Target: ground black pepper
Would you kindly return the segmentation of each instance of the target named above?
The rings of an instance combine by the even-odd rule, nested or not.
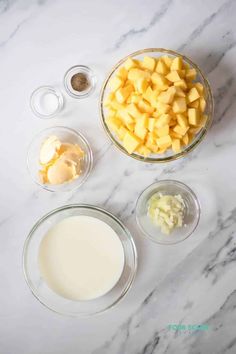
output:
[[[81,92],[87,90],[90,85],[90,83],[88,78],[86,74],[82,73],[77,73],[73,75],[71,79],[71,85],[74,90],[77,91]]]

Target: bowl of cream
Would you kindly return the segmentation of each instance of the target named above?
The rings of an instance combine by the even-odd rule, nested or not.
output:
[[[39,301],[50,309],[62,314],[74,316],[87,316],[102,312],[112,307],[120,301],[130,288],[136,272],[137,258],[135,244],[129,231],[115,216],[104,210],[95,206],[79,204],[65,206],[52,211],[40,219],[31,230],[25,242],[23,257],[23,265],[25,278],[32,292]]]

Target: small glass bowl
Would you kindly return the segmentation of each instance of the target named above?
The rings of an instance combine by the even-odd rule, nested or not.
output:
[[[83,98],[87,97],[92,94],[95,88],[96,84],[96,78],[93,72],[89,67],[82,65],[72,66],[65,74],[64,79],[64,86],[66,90],[66,91],[71,97],[76,98]],[[87,90],[82,91],[78,91],[74,90],[71,84],[71,80],[74,75],[80,73],[81,73],[86,75],[90,83],[89,88],[88,86]]]
[[[123,298],[130,288],[133,282],[136,273],[137,263],[137,256],[135,244],[129,231],[117,218],[108,212],[100,208],[90,205],[81,204],[79,205],[75,204],[61,207],[50,212],[41,218],[34,226],[30,232],[25,242],[23,253],[23,270],[26,281],[34,296],[46,307],[58,313],[73,316],[91,316],[102,312],[114,306]],[[42,239],[50,228],[65,218],[76,215],[82,215],[94,217],[106,223],[116,232],[123,246],[125,261],[123,271],[119,280],[113,288],[106,294],[96,299],[85,301],[76,301],[67,299],[59,295],[50,289],[40,274],[38,263],[38,253],[40,244]]]
[[[35,183],[39,185],[46,190],[53,192],[65,192],[74,190],[78,188],[85,182],[89,175],[91,171],[93,162],[93,158],[92,151],[85,137],[80,133],[70,128],[65,127],[61,126],[57,126],[52,128],[48,128],[42,131],[35,136],[30,144],[28,149],[27,160],[27,164],[29,172],[31,176]],[[40,181],[39,176],[39,170],[42,168],[39,161],[40,151],[42,144],[49,136],[55,136],[59,138],[62,142],[67,143],[78,144],[85,153],[85,155],[82,161],[81,166],[82,171],[81,175],[71,182],[67,182],[63,184],[56,185],[48,184],[44,184]]]
[[[137,201],[136,208],[136,220],[139,227],[143,233],[147,237],[154,242],[168,245],[178,243],[186,239],[193,233],[197,226],[200,218],[200,205],[198,200],[194,192],[187,186],[183,183],[178,181],[172,180],[161,180],[151,185],[142,192]],[[151,197],[157,193],[161,193],[164,195],[180,195],[183,199],[185,206],[184,218],[183,223],[183,227],[176,228],[168,235],[162,233],[158,225],[154,224],[148,215],[148,204]]]
[[[134,52],[120,60],[112,69],[105,80],[101,91],[100,100],[100,112],[102,125],[106,133],[115,146],[123,153],[130,157],[143,162],[154,163],[163,163],[175,160],[184,156],[197,147],[206,135],[211,125],[213,117],[213,97],[209,83],[198,66],[187,57],[172,50],[160,48],[148,48]],[[106,122],[107,114],[107,110],[104,105],[104,101],[110,91],[109,86],[110,80],[115,76],[117,72],[124,64],[127,59],[130,58],[142,60],[144,56],[151,56],[157,58],[163,55],[167,55],[173,58],[181,56],[184,62],[188,64],[197,71],[197,77],[196,81],[200,82],[203,86],[205,90],[206,106],[205,113],[208,117],[207,121],[204,126],[193,139],[191,143],[184,147],[181,152],[177,153],[173,152],[172,149],[168,149],[164,154],[151,154],[150,156],[146,157],[135,152],[136,153],[129,154],[124,147],[122,143],[110,129]]]
[[[47,119],[55,117],[62,109],[64,105],[64,99],[62,93],[57,89],[51,86],[42,86],[38,88],[31,94],[30,101],[30,106],[34,114],[38,117],[43,119]],[[51,103],[47,102],[47,96],[51,96]],[[48,104],[48,110],[46,107]]]

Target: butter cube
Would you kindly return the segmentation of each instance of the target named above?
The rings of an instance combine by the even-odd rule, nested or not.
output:
[[[171,67],[171,71],[181,70],[182,69],[182,65],[183,61],[182,62],[182,57],[176,57],[173,59],[170,69]]]
[[[167,75],[166,76],[167,79],[172,82],[177,82],[181,80],[181,77],[178,71],[177,70],[173,70],[175,71],[172,71]]]
[[[158,137],[162,137],[168,135],[169,135],[169,125],[166,125],[160,128],[156,129],[156,133]]]
[[[147,56],[146,56],[143,58],[142,67],[151,71],[154,71],[156,64],[156,60],[154,58]]]
[[[156,66],[156,72],[163,75],[167,75],[169,71],[169,69],[165,63],[162,59],[159,59]]]
[[[174,113],[182,113],[186,111],[187,110],[186,99],[182,97],[178,98],[176,98],[173,103],[172,109]]]
[[[200,97],[198,90],[194,87],[192,88],[191,88],[189,92],[187,98],[188,96],[188,102],[190,102],[190,103],[196,100]]]
[[[180,80],[175,82],[174,81],[174,86],[177,87],[181,88],[183,90],[187,90],[188,87],[186,81],[183,79]]]
[[[168,88],[168,82],[164,76],[163,75],[156,72],[154,72],[151,76],[151,80],[153,84],[157,85],[157,87],[165,87],[167,86]]]
[[[184,136],[188,130],[190,128],[188,127],[183,127],[179,125],[176,125],[173,129],[174,132],[182,136]]]
[[[136,119],[140,119],[142,117],[142,113],[140,112],[135,104],[132,103],[127,106],[127,111],[132,117]]]
[[[187,117],[183,114],[178,114],[176,115],[177,119],[177,123],[178,121],[179,126],[186,128],[189,126]]]
[[[157,139],[156,138],[156,142],[159,148],[161,148],[165,146],[166,147],[168,147],[172,145],[172,140],[170,136],[171,135],[168,135],[161,137]]]
[[[189,108],[188,111],[188,116],[189,124],[194,125],[195,125],[195,126],[199,124],[199,120],[200,116],[199,110],[195,108]]]
[[[181,150],[181,143],[180,139],[173,139],[172,142],[172,148],[175,153],[179,153]]]
[[[123,145],[125,149],[126,149],[129,154],[132,154],[137,148],[140,144],[141,142],[139,138],[135,136],[132,132],[127,132],[124,137],[123,141]]]
[[[128,58],[124,64],[125,69],[128,71],[133,68],[136,68],[138,65],[137,61],[131,58]]]
[[[114,77],[110,80],[110,84],[109,85],[112,91],[115,91],[119,89],[123,84],[123,80],[120,78],[116,76]]]
[[[196,75],[197,75],[196,71],[193,67],[192,69],[188,69],[187,68],[185,77],[187,81],[192,81],[196,79]]]
[[[157,128],[161,128],[166,125],[169,125],[170,119],[171,121],[171,116],[168,114],[162,114],[157,120],[156,122],[156,126]]]

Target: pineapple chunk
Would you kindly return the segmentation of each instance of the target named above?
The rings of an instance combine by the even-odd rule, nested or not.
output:
[[[189,136],[187,132],[182,138],[182,141],[186,147],[189,143]]]
[[[157,139],[156,138],[156,142],[159,148],[161,148],[165,146],[169,146],[168,147],[172,145],[172,140],[170,136],[171,135],[168,135],[161,137]]]
[[[138,66],[138,65],[137,61],[131,58],[128,58],[124,64],[125,69],[128,71],[133,68],[139,67]]]
[[[145,78],[142,78],[138,79],[135,86],[136,86],[137,91],[143,94],[144,94],[148,86],[148,82]]]
[[[190,103],[188,103],[188,107],[193,108],[199,108],[200,103],[199,100],[196,100]]]
[[[194,86],[198,91],[200,95],[203,95],[204,93],[204,86],[199,82],[198,82],[194,84]]]
[[[183,79],[180,80],[175,82],[174,81],[174,86],[177,87],[181,88],[183,90],[187,90],[188,87],[186,81]]]
[[[144,127],[143,128],[142,124],[138,121],[135,126],[134,131],[135,135],[141,139],[142,140],[144,140],[147,134],[148,130]]]
[[[117,75],[124,81],[127,79],[128,75],[128,70],[124,67],[122,67],[118,70]]]
[[[206,106],[206,102],[204,98],[205,97],[201,97],[199,101],[199,107],[201,112],[203,113],[205,110]]]
[[[158,137],[162,137],[168,135],[169,135],[169,125],[166,125],[160,128],[156,129],[156,133]]]
[[[171,71],[181,70],[182,68],[183,60],[182,62],[182,57],[175,57],[172,62],[171,67],[170,66]]]
[[[120,88],[116,91],[115,95],[117,102],[122,103],[124,103],[127,99],[133,90],[133,87],[130,85],[125,86],[127,87]]]
[[[187,110],[186,99],[182,97],[178,98],[176,98],[173,103],[172,109],[174,113],[182,113],[186,111]]]
[[[115,117],[109,117],[106,121],[107,125],[114,131],[117,132],[115,131],[119,131],[118,130],[122,124],[122,121],[119,119]]]
[[[188,130],[190,128],[188,127],[183,127],[179,125],[176,125],[173,129],[174,132],[182,136],[184,136]]]
[[[135,124],[136,123],[126,123],[125,122],[126,126],[130,132],[134,132]]]
[[[156,123],[156,127],[159,128],[161,128],[166,125],[169,125],[170,120],[171,122],[171,118],[170,114],[163,114],[157,119]]]
[[[132,103],[128,105],[126,109],[127,109],[127,111],[132,117],[136,119],[140,119],[142,117],[142,113],[140,112],[135,104]]]
[[[177,133],[172,130],[170,130],[169,136],[170,134],[171,138],[178,139],[182,139],[182,135]]]
[[[189,124],[196,126],[199,124],[200,113],[198,109],[194,108],[189,108],[188,111],[188,116]]]
[[[156,121],[157,121],[156,118],[149,118],[148,121],[148,130],[151,132],[153,132],[155,127]]]
[[[192,81],[196,79],[196,75],[197,75],[196,71],[193,67],[193,69],[188,69],[187,68],[185,77],[187,81]]]
[[[112,91],[115,91],[119,89],[123,84],[123,80],[120,78],[116,76],[114,77],[110,80],[110,81],[109,85]]]
[[[186,95],[184,91],[182,91],[184,90],[179,87],[173,86],[176,90],[176,96],[179,97],[186,97]]]
[[[127,111],[128,110],[122,109],[117,112],[117,116],[122,119],[122,121],[126,124],[130,124],[134,122],[133,119]]]
[[[156,105],[155,106],[157,110],[158,114],[158,115],[168,113],[170,111],[171,107],[170,105],[162,103],[163,102],[156,102]]]
[[[118,137],[122,140],[123,140],[125,135],[128,131],[122,124],[117,132]]]
[[[156,72],[163,75],[167,75],[169,71],[169,69],[163,60],[159,59],[156,66]]]
[[[105,107],[109,107],[110,106],[112,101],[114,98],[115,97],[114,92],[110,92],[107,96],[105,100],[104,101],[104,105]]]
[[[131,154],[137,149],[141,142],[140,139],[131,132],[127,132],[124,137],[123,142],[124,147],[127,151],[130,155]]]
[[[141,112],[146,113],[151,113],[149,114],[153,113],[154,109],[149,103],[144,101],[145,100],[140,100],[138,103],[138,107]]]
[[[146,56],[143,58],[142,67],[151,71],[154,71],[156,64],[156,60],[152,57]]]
[[[179,153],[181,150],[181,143],[180,139],[173,139],[172,142],[172,148],[175,153]]]
[[[149,115],[146,113],[144,113],[140,119],[139,118],[138,122],[140,125],[141,126],[147,128],[148,128],[149,119]]]
[[[146,90],[143,94],[143,98],[151,104],[152,104],[152,103],[155,99],[156,96],[154,92],[150,86],[148,86]]]
[[[146,79],[148,81],[150,81],[150,73],[141,69],[136,68],[132,68],[128,73],[128,80],[129,80],[133,82],[138,82],[136,81],[143,78]]]
[[[162,56],[161,58],[167,67],[170,68],[172,63],[172,58],[168,56]]]
[[[127,103],[133,103],[137,104],[142,97],[140,94],[137,94],[134,92],[133,91],[127,100]]]
[[[168,104],[172,103],[175,95],[176,93],[176,89],[173,85],[172,87],[168,88],[168,90],[164,92],[160,93],[159,97],[158,98],[159,101],[163,103]]]
[[[156,86],[162,88],[164,87],[165,89],[166,85],[168,88],[168,82],[164,76],[163,75],[156,72],[154,72],[151,76],[151,80],[153,84],[158,85]]]
[[[178,71],[177,70],[173,70],[175,71],[172,71],[167,75],[166,76],[167,79],[172,82],[177,82],[181,80],[181,77]]]
[[[194,87],[192,88],[191,88],[189,92],[187,98],[188,96],[188,102],[190,102],[190,103],[197,100],[200,96],[198,90]]]
[[[176,117],[177,117],[177,121],[179,125],[180,126],[184,128],[186,128],[190,125],[188,125],[188,121],[187,117],[183,114],[177,114]]]
[[[145,156],[146,157],[150,155],[152,151],[146,146],[145,145],[141,145],[137,150],[137,152],[141,155]]]

